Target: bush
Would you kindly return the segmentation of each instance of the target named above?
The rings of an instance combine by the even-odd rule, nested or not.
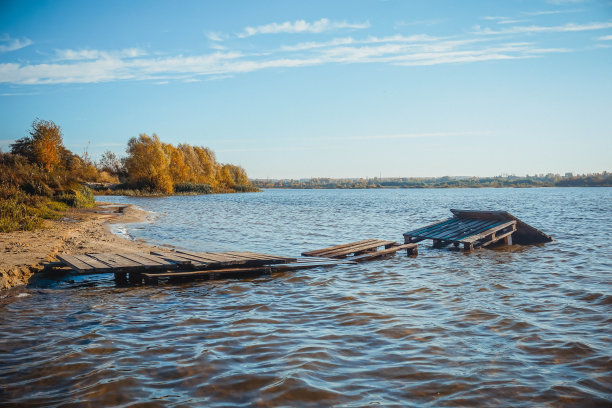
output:
[[[85,186],[81,185],[81,186],[59,194],[56,198],[56,200],[64,203],[71,207],[80,208],[89,208],[95,206],[95,201],[94,196],[92,190]]]
[[[212,188],[209,184],[193,183],[185,182],[187,183],[181,183],[175,184],[174,189],[175,193],[184,193],[205,194],[212,194]]]
[[[234,186],[234,190],[237,192],[259,192],[262,191],[258,188],[252,185],[248,184],[237,184]]]
[[[10,199],[0,199],[0,232],[8,232],[20,230],[33,230],[40,227],[42,223],[42,220],[37,213],[36,210],[31,208],[20,202],[15,197]]]

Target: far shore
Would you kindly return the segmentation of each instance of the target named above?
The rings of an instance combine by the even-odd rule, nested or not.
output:
[[[63,219],[55,221],[48,221],[44,228],[31,231],[18,231],[0,234],[0,291],[14,287],[27,284],[33,274],[43,269],[42,263],[46,261],[56,261],[55,256],[60,253],[81,254],[92,252],[129,252],[148,251],[159,248],[139,240],[129,240],[111,232],[111,224],[139,222],[145,222],[151,214],[131,205],[125,205],[97,202],[95,208],[85,209],[72,209],[67,211]]]

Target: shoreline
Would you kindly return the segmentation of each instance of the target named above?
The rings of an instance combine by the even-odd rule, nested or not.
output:
[[[69,209],[61,220],[48,220],[43,228],[32,231],[18,231],[0,234],[0,292],[22,285],[27,285],[34,273],[42,271],[42,262],[56,260],[55,256],[60,253],[81,254],[92,252],[137,252],[148,251],[160,248],[140,240],[131,240],[114,233],[110,230],[113,224],[148,222],[151,213],[129,204],[116,204],[105,202],[96,202],[95,207],[88,209]]]

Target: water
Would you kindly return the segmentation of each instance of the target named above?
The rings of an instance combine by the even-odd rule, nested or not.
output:
[[[370,237],[401,241],[403,232],[449,216],[448,208],[506,209],[556,239],[546,245],[465,253],[434,249],[422,241],[417,259],[403,256],[355,265],[274,274],[261,278],[128,288],[115,287],[111,276],[91,276],[81,280],[39,281],[0,304],[0,400],[10,405],[51,406],[61,405],[122,406],[143,402],[151,406],[527,406],[610,406],[612,402],[612,248],[612,188],[550,189],[382,190],[270,190],[263,193],[186,197],[146,198],[104,197],[108,201],[132,203],[158,214],[154,222],[122,226],[130,237],[202,251],[244,250],[291,255],[307,250]]]

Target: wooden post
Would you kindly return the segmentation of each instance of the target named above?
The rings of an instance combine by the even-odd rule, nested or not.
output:
[[[124,272],[117,272],[114,274],[115,278],[114,277],[116,285],[125,285],[127,282],[127,274]]]
[[[473,250],[473,243],[469,242],[466,242],[462,245],[464,245],[464,251],[469,251]]]
[[[128,278],[130,284],[134,284],[134,285],[143,283],[142,282],[142,276],[140,273],[136,272],[130,272]]]
[[[506,245],[513,245],[512,240],[512,235],[508,235],[508,236],[504,238],[504,241]]]

